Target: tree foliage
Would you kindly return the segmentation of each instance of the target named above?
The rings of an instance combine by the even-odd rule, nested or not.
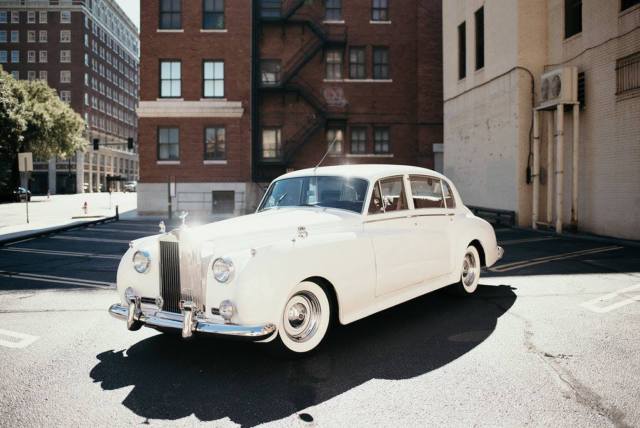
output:
[[[64,158],[72,155],[78,150],[82,149],[85,143],[85,122],[71,107],[60,100],[55,91],[42,81],[18,81],[5,72],[0,72],[0,190],[6,191],[16,186],[18,177],[17,154],[21,152],[32,152],[35,158],[46,159],[56,156]]]

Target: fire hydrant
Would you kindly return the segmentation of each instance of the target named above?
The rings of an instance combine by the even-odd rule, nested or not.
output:
[[[85,215],[88,213],[88,204],[86,200],[83,204],[82,208]]]

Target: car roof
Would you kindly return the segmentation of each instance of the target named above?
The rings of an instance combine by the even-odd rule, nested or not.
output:
[[[316,169],[310,168],[294,171],[280,176],[277,180],[289,178],[302,177],[314,175],[321,176],[349,176],[367,179],[371,181],[390,176],[407,174],[424,175],[440,178],[446,178],[441,174],[430,169],[413,166],[401,165],[377,164],[354,164],[346,165],[319,167]]]

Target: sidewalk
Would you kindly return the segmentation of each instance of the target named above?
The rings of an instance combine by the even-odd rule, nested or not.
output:
[[[26,203],[20,203],[0,204],[0,240],[12,239],[23,236],[27,237],[31,235],[74,225],[78,225],[114,216],[118,205],[120,214],[135,213],[137,205],[137,197],[135,193],[113,193],[110,198],[109,193],[93,193],[89,194],[53,195],[49,199],[45,196],[34,196],[29,204],[29,224],[26,220]],[[85,201],[88,208],[86,214],[82,208]]]

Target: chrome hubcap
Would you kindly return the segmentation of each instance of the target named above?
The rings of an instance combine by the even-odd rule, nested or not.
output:
[[[462,278],[463,284],[467,287],[472,286],[475,280],[476,276],[476,261],[474,255],[470,253],[467,253],[463,261]]]
[[[285,308],[284,317],[284,330],[287,336],[292,340],[296,342],[304,342],[310,339],[314,335],[318,328],[321,316],[321,308],[320,303],[315,295],[307,291],[303,291],[296,294],[290,299]]]

